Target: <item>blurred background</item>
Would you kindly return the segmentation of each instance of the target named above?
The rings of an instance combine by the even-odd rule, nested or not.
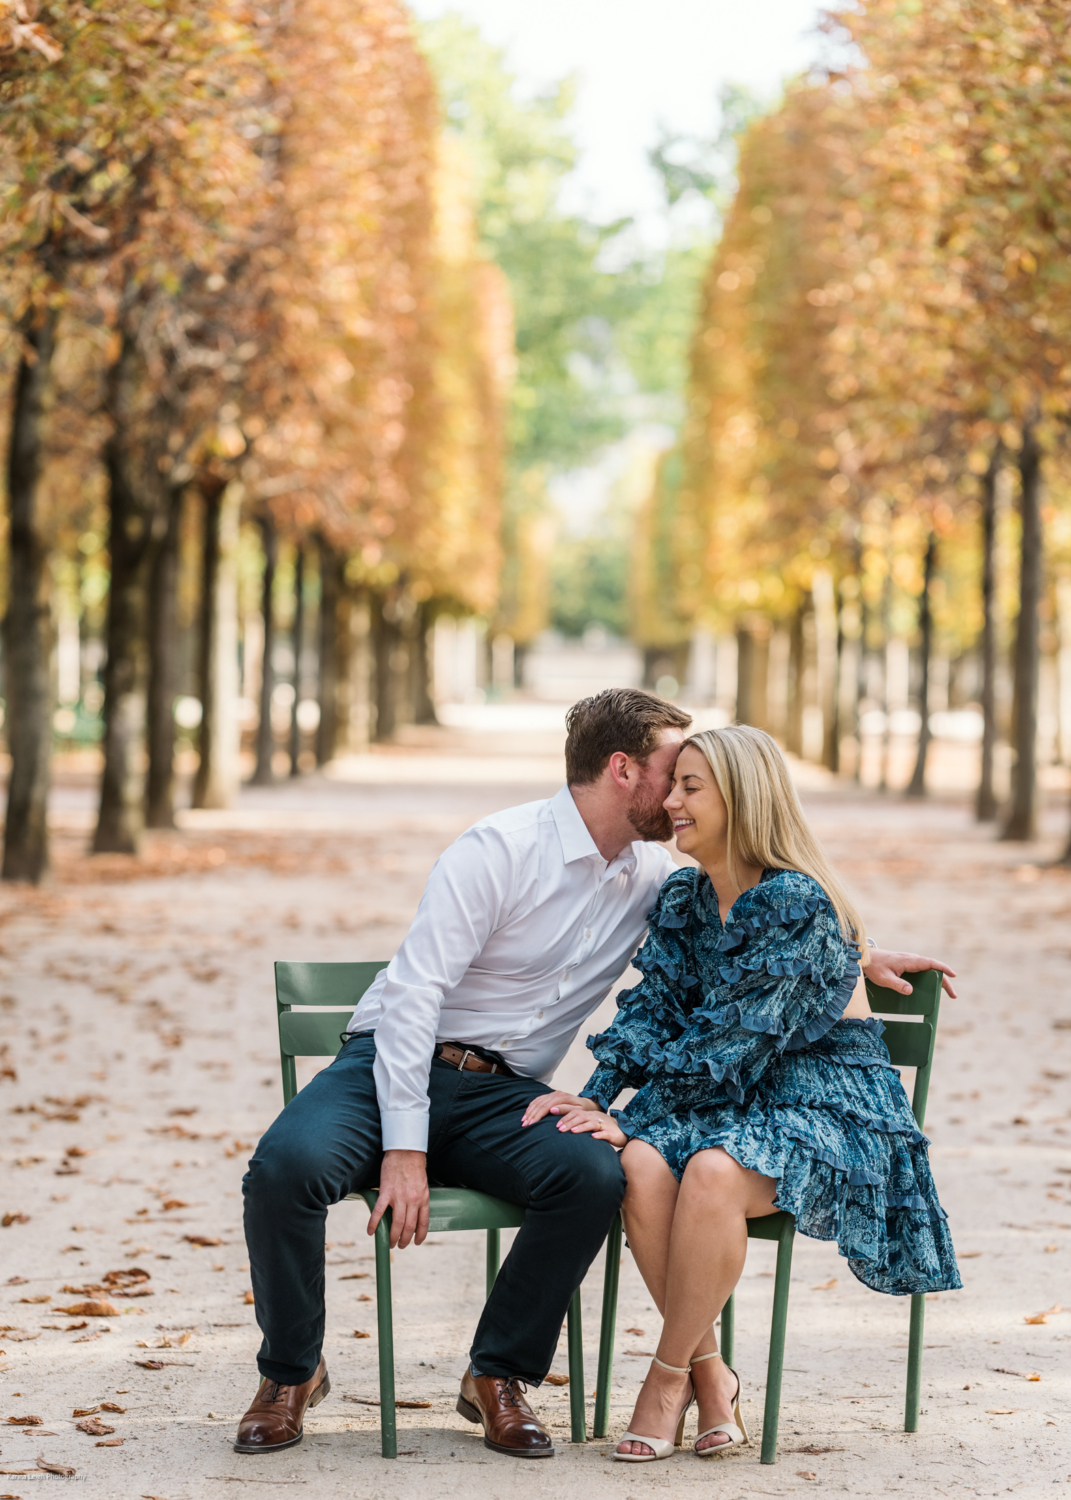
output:
[[[565,705],[607,685],[640,684],[692,707],[702,723],[749,722],[771,730],[798,762],[885,791],[969,793],[978,818],[1011,840],[1035,837],[1040,809],[1071,789],[1071,492],[1066,438],[1071,382],[1067,108],[1057,80],[1071,48],[1059,9],[1044,0],[951,0],[919,10],[890,0],[821,13],[807,0],[664,4],[499,0],[310,0],[298,7],[222,0],[67,6],[0,0],[3,176],[0,443],[5,451],[3,687],[8,793],[3,878],[38,881],[49,867],[47,812],[53,777],[80,788],[96,853],[137,853],[144,829],[173,827],[177,809],[227,809],[245,782],[265,786],[333,766],[331,777],[365,779],[382,748],[559,748]]]

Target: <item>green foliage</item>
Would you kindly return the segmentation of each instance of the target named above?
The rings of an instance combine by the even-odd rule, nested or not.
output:
[[[628,635],[627,587],[629,566],[629,540],[624,529],[605,522],[595,532],[581,537],[568,537],[560,539],[553,555],[551,569],[551,626],[566,636],[579,637],[590,624],[598,624],[615,635]]]
[[[447,130],[461,140],[473,165],[480,248],[506,272],[513,300],[517,364],[510,425],[511,465],[516,473],[539,464],[558,471],[579,465],[623,430],[623,416],[613,386],[614,326],[635,302],[634,279],[604,270],[605,253],[627,226],[627,220],[605,226],[562,211],[558,201],[563,181],[574,166],[576,151],[566,122],[573,102],[573,84],[567,79],[525,99],[499,51],[456,15],[448,15],[421,27],[421,41],[437,78]]]

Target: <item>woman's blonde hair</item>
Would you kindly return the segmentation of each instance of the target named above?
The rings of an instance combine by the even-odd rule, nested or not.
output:
[[[833,870],[807,822],[785,759],[773,738],[763,731],[744,724],[693,733],[680,747],[695,746],[707,759],[727,808],[727,836],[729,867],[735,878],[741,865],[798,871],[813,878],[829,897],[844,935],[859,945],[864,965],[869,957],[862,918]]]

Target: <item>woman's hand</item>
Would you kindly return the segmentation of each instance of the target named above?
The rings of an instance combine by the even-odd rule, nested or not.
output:
[[[572,1109],[563,1114],[556,1127],[559,1131],[571,1133],[591,1133],[595,1139],[606,1140],[612,1145],[618,1148],[625,1147],[628,1139],[614,1119],[593,1108],[589,1107],[580,1109]],[[591,1101],[584,1101],[585,1105],[591,1106]]]
[[[557,1090],[544,1095],[538,1096],[530,1102],[522,1118],[522,1128],[536,1123],[549,1113],[560,1114],[566,1110],[583,1110],[596,1111],[598,1107],[594,1100],[579,1097],[561,1090]]]

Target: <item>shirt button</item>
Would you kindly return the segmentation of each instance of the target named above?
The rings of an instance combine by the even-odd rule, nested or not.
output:
[[[544,1014],[545,1013],[541,1010],[538,1014],[537,1018],[542,1019]]]
[[[592,934],[590,929],[585,929],[585,938],[590,940]]]
[[[563,979],[566,980],[569,978],[569,971],[565,971],[563,975]]]

